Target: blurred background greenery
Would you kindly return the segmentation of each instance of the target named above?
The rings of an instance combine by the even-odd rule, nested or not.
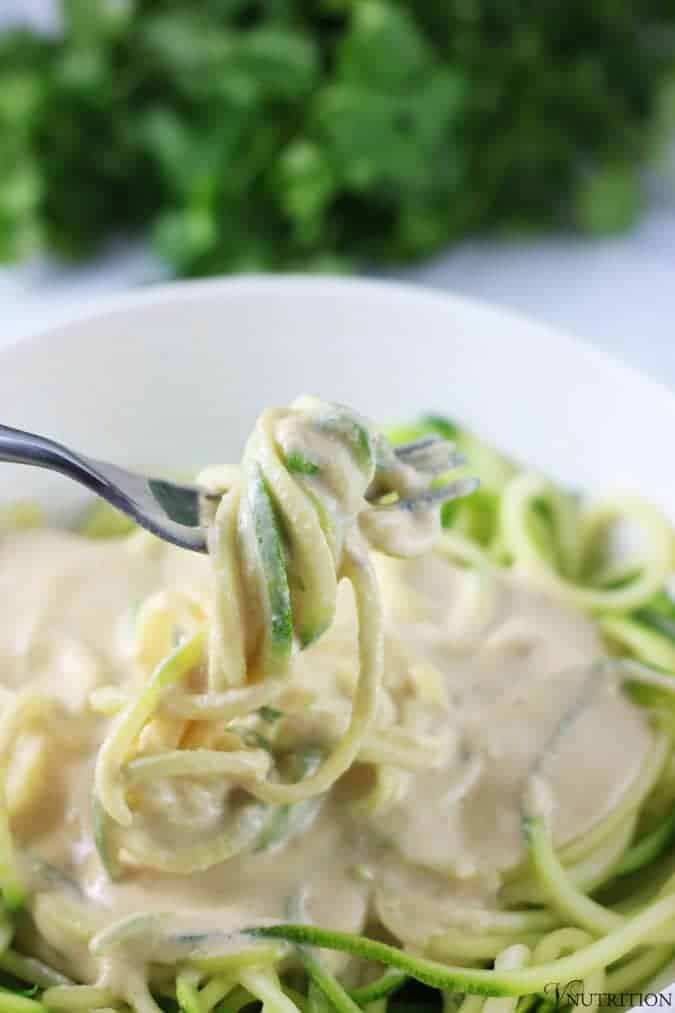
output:
[[[86,258],[114,236],[145,235],[174,273],[187,276],[276,269],[339,270],[417,260],[471,233],[524,233],[559,228],[595,233],[623,229],[640,214],[642,170],[661,157],[675,129],[675,4],[668,0],[234,0],[63,0],[61,30],[48,35],[18,26],[0,33],[0,259],[14,262],[46,249],[66,259]]]

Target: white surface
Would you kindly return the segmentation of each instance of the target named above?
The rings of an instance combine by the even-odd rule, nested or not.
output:
[[[503,446],[570,483],[601,489],[618,485],[643,488],[675,516],[675,471],[664,467],[663,440],[653,435],[675,432],[675,397],[665,388],[572,339],[511,314],[410,287],[363,282],[297,278],[245,280],[166,287],[122,298],[115,310],[0,351],[0,402],[5,420],[49,433],[87,451],[138,467],[187,468],[236,457],[261,404],[285,402],[303,389],[347,401],[378,418],[404,418],[432,408],[456,416]],[[48,495],[66,509],[77,493],[67,480],[32,469],[2,465],[0,484],[7,498]]]
[[[544,239],[534,242],[499,244],[484,242],[468,243],[408,276],[466,295],[509,306],[578,335],[675,387],[675,201],[663,197],[630,234],[591,240],[578,237]]]
[[[45,31],[53,30],[57,25],[59,20],[57,0],[2,0],[2,7],[0,11],[0,26],[9,23],[24,23]]]

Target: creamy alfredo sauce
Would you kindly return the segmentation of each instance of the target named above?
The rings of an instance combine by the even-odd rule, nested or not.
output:
[[[182,877],[129,867],[118,883],[107,880],[94,848],[89,814],[95,756],[108,724],[88,707],[89,693],[99,685],[126,685],[130,677],[133,610],[151,591],[162,588],[208,590],[208,560],[161,544],[143,533],[122,541],[94,542],[66,532],[38,531],[5,536],[0,541],[0,681],[9,688],[31,686],[61,702],[64,716],[43,732],[43,760],[34,797],[27,808],[12,799],[12,768],[7,791],[15,836],[23,853],[36,855],[57,867],[92,901],[92,920],[97,927],[137,911],[173,912],[191,926],[213,926],[225,931],[258,921],[284,919],[288,899],[303,887],[308,917],[320,924],[353,931],[379,920],[402,943],[419,948],[446,927],[454,904],[490,905],[504,873],[522,858],[519,819],[525,778],[538,758],[555,803],[555,838],[561,844],[584,832],[611,809],[638,773],[651,745],[650,730],[640,712],[615,688],[599,680],[589,690],[589,667],[603,652],[590,622],[510,573],[493,577],[485,587],[479,574],[456,569],[437,554],[407,562],[378,558],[386,615],[385,678],[378,716],[384,750],[392,717],[418,741],[428,741],[435,757],[433,770],[390,770],[389,795],[380,809],[372,806],[372,767],[362,761],[336,785],[310,824],[273,850],[237,857],[203,873]],[[345,729],[356,668],[353,604],[350,588],[342,584],[335,624],[316,644],[295,656],[279,706],[294,740],[334,740]],[[73,974],[90,980],[97,974],[85,942],[66,942],[50,914],[50,898],[65,898],[73,888],[36,877],[31,905],[39,930]],[[208,834],[216,817],[208,789],[171,798],[177,834]],[[578,703],[577,717],[554,747],[544,748],[565,714]],[[338,702],[325,714],[321,703],[330,697]]]

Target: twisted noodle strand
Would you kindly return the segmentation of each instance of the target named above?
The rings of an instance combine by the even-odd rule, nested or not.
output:
[[[222,775],[268,806],[289,806],[325,792],[359,757],[374,719],[383,664],[383,624],[377,584],[368,553],[369,539],[404,554],[430,546],[438,529],[433,510],[403,511],[400,518],[370,509],[365,497],[372,486],[378,493],[406,496],[426,486],[413,469],[399,462],[364,421],[343,408],[303,397],[289,410],[264,412],[248,442],[240,469],[210,470],[205,477],[210,494],[222,493],[209,532],[215,605],[208,639],[207,690],[186,689],[200,663],[209,609],[199,597],[172,592],[154,596],[140,610],[136,655],[142,671],[156,670],[117,716],[96,760],[96,797],[107,817],[125,829],[135,822],[126,796],[128,786],[161,777]],[[239,734],[229,723],[274,699],[290,662],[294,639],[300,649],[315,641],[334,619],[338,583],[343,578],[353,586],[358,628],[359,668],[348,727],[318,767],[296,783],[283,783],[262,752],[186,748],[189,741],[206,743]],[[128,840],[119,842],[135,861],[159,869],[189,872],[237,852],[250,841],[250,828],[263,817],[251,807],[236,831],[170,855],[135,825]],[[389,761],[406,767],[412,760],[404,747],[389,747]],[[434,764],[432,750],[415,756],[414,764]],[[183,720],[162,728],[162,713],[179,715]],[[199,735],[187,728],[191,720],[206,725]],[[177,628],[188,639],[172,650]],[[102,705],[113,709],[122,702],[103,698]],[[153,753],[133,758],[140,744]],[[359,523],[368,514],[368,525]]]

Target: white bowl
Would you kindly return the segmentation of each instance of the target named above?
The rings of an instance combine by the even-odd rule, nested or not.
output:
[[[238,458],[244,440],[261,406],[284,403],[304,391],[349,403],[380,420],[408,420],[423,412],[444,413],[465,423],[498,445],[563,481],[591,492],[619,488],[642,490],[675,518],[675,473],[668,456],[670,436],[675,432],[675,397],[667,389],[574,340],[511,313],[418,288],[396,284],[316,278],[254,278],[170,285],[115,299],[100,313],[11,346],[0,353],[0,421],[47,434],[93,455],[138,468],[174,472]],[[57,515],[69,511],[84,494],[62,478],[32,469],[0,465],[0,500],[34,497],[49,501]]]
[[[114,299],[99,312],[0,351],[0,419],[5,423],[49,434],[95,455],[137,467],[172,471],[236,458],[261,406],[284,402],[304,391],[347,402],[382,421],[413,418],[418,412],[440,412],[461,420],[497,444],[566,482],[592,491],[618,488],[642,489],[675,517],[675,469],[668,466],[668,444],[675,427],[675,398],[667,389],[574,340],[514,314],[420,288],[376,282],[317,278],[254,278],[179,284],[149,289]],[[0,499],[48,495],[54,504],[69,505],[81,494],[65,480],[30,469],[0,465]]]

